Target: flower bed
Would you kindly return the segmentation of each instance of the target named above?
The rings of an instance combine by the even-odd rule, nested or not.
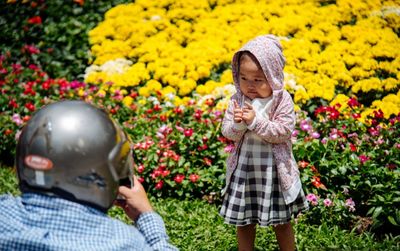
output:
[[[92,46],[93,64],[86,69],[85,82],[75,80],[84,75],[82,61],[88,59],[88,55],[79,50],[74,52],[69,49],[90,45],[85,34],[94,23],[72,28],[75,20],[96,11],[91,2],[78,1],[66,6],[66,19],[54,19],[54,10],[64,5],[62,1],[53,1],[49,4],[39,1],[37,6],[20,3],[3,4],[9,9],[5,19],[24,12],[26,18],[19,22],[7,21],[11,24],[4,29],[14,43],[6,43],[0,57],[0,141],[1,164],[13,165],[16,139],[23,125],[37,109],[46,104],[63,99],[82,99],[103,107],[124,126],[133,139],[137,174],[151,195],[184,198],[204,198],[211,202],[219,201],[219,194],[224,182],[225,157],[232,145],[220,133],[220,123],[229,98],[234,91],[229,63],[233,51],[254,35],[272,32],[281,36],[287,60],[285,84],[295,99],[298,116],[294,154],[299,163],[302,181],[312,208],[305,216],[308,222],[318,225],[322,222],[347,228],[355,227],[360,231],[371,228],[396,233],[400,225],[399,162],[399,115],[400,111],[399,70],[399,23],[398,7],[394,2],[348,1],[283,2],[275,1],[271,4],[224,1],[199,1],[192,3],[185,1],[137,1],[133,4],[119,5],[107,12],[105,20],[89,33]],[[81,40],[74,38],[77,31],[82,35]],[[64,36],[66,40],[58,41],[53,39]],[[48,46],[50,40],[54,45],[54,51]],[[59,54],[68,47],[66,55]]]

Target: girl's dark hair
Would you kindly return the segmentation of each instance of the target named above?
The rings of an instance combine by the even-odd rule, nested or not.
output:
[[[255,56],[249,51],[240,51],[238,57],[238,69],[240,72],[240,65],[242,60],[245,55],[251,58],[254,63],[256,63],[257,67],[262,70],[262,68],[259,62]]]

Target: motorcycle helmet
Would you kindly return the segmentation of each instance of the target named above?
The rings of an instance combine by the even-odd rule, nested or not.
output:
[[[108,210],[117,196],[119,181],[132,177],[133,161],[129,138],[118,124],[103,110],[83,101],[60,101],[46,106],[36,112],[23,128],[17,144],[16,165],[18,174],[20,189],[23,193],[30,192],[43,193],[49,195],[58,196],[68,200],[90,205],[104,211]]]

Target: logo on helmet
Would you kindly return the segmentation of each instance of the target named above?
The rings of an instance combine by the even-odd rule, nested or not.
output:
[[[29,155],[25,157],[24,161],[26,165],[33,169],[38,170],[48,170],[52,169],[53,165],[52,161],[46,158],[36,155]]]

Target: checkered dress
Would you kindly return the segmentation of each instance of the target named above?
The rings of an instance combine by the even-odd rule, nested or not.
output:
[[[224,218],[226,223],[238,226],[242,226],[255,223],[263,227],[271,225],[287,223],[291,220],[292,215],[296,215],[302,210],[306,209],[308,205],[302,189],[298,197],[293,203],[286,205],[279,184],[276,167],[273,162],[273,158],[271,145],[263,140],[252,131],[248,131],[245,135],[238,161],[238,165],[232,176],[230,184],[226,191],[220,213]]]

